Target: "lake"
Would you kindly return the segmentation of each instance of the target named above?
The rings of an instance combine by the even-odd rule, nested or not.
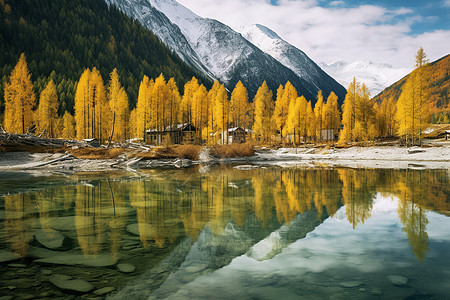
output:
[[[236,169],[232,164],[169,170],[149,170],[136,173],[79,173],[75,175],[32,176],[25,173],[0,173],[0,296],[11,296],[24,299],[38,298],[59,299],[83,298],[144,299],[447,299],[450,289],[450,174],[448,170],[329,168],[325,166],[312,168],[296,167],[282,168],[274,166]]]

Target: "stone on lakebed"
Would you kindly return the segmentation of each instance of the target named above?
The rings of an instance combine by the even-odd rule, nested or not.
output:
[[[115,265],[117,263],[117,259],[113,258],[112,256],[108,255],[101,254],[96,256],[88,256],[73,254],[62,254],[62,255],[41,259],[34,260],[35,263],[44,264],[69,265],[80,265],[92,267],[107,267]]]
[[[86,281],[85,281],[81,279],[74,279],[70,276],[55,274],[49,280],[50,282],[59,288],[63,290],[72,291],[82,293],[87,293],[93,290],[94,286]]]

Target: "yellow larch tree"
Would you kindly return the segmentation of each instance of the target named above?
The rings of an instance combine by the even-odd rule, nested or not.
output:
[[[36,104],[36,97],[33,90],[33,86],[27,64],[25,54],[22,53],[17,64],[12,71],[8,81],[5,85],[4,90],[5,107],[4,120],[4,124],[5,130],[9,132],[26,133],[28,128],[33,124],[33,112],[32,110]]]
[[[319,89],[317,96],[317,100],[314,109],[316,129],[316,140],[321,140],[321,133],[324,125],[323,122],[323,111],[324,107],[322,91],[320,90]]]
[[[291,139],[294,144],[299,144],[301,137],[305,138],[307,133],[307,100],[302,96],[290,101],[289,112],[286,124],[286,132],[292,137]]]
[[[76,129],[77,139],[81,140],[82,139],[91,137],[90,126],[91,128],[91,121],[90,114],[92,106],[92,101],[90,96],[89,85],[91,74],[90,69],[85,69],[80,78],[77,85],[75,96],[75,101],[74,105],[75,115]]]
[[[44,129],[46,132],[46,136],[53,138],[57,136],[56,131],[57,131],[58,113],[58,97],[57,93],[56,86],[52,80],[50,80],[40,95],[38,108],[37,113],[37,121],[39,129],[43,131]]]
[[[99,71],[95,67],[91,70],[87,69],[83,72],[77,85],[75,96],[75,116],[77,136],[78,139],[91,138],[96,138],[102,141],[107,138],[110,127],[110,108],[107,100],[105,87]]]
[[[91,79],[89,87],[92,98],[93,107],[92,112],[92,137],[100,140],[100,142],[104,141],[109,135],[109,131],[111,127],[111,120],[110,107],[107,99],[105,86],[103,80],[99,71],[94,67],[91,72]]]
[[[254,131],[255,136],[263,143],[268,143],[271,139],[275,132],[275,124],[273,119],[274,103],[272,99],[273,95],[272,91],[268,87],[266,82],[264,81],[262,85],[258,89],[254,99],[255,114]]]
[[[374,107],[376,118],[376,129],[378,137],[392,137],[396,132],[396,120],[395,122],[396,107],[395,102],[393,96],[388,98],[384,98],[380,103],[376,103]]]
[[[199,85],[198,81],[195,77],[191,77],[193,78],[185,84],[183,96],[181,101],[182,119],[182,123],[192,123],[192,105],[194,97],[194,93],[196,92],[199,87]]]
[[[396,119],[399,125],[398,131],[398,135],[404,139],[406,144],[421,144],[421,133],[428,125],[430,117],[427,103],[428,95],[428,86],[426,82],[427,64],[426,56],[421,46],[416,55],[416,68],[409,77],[404,85],[403,84],[402,92],[397,102],[397,110]]]
[[[149,80],[148,76],[144,75],[139,87],[138,97],[136,106],[135,119],[136,137],[140,138],[144,137],[146,130],[150,129],[150,125],[151,115],[150,111],[151,107],[150,100],[151,102],[151,89],[154,84],[153,80]]]
[[[155,80],[153,85],[150,91],[150,106],[149,111],[151,116],[150,121],[150,127],[158,130],[159,131],[164,131],[169,126],[168,121],[170,115],[169,110],[167,104],[167,100],[169,97],[169,91],[163,74],[160,74]]]
[[[307,118],[307,135],[310,141],[313,141],[316,135],[316,120],[314,111],[312,107],[311,101],[308,101],[307,104],[306,116]]]
[[[218,89],[214,104],[215,112],[214,110],[215,115],[214,119],[216,120],[217,129],[220,133],[221,143],[224,144],[228,143],[228,136],[229,112],[229,104],[228,95],[224,85],[222,83]]]
[[[137,110],[136,108],[132,110],[131,109],[128,125],[128,136],[131,138],[138,138],[142,136],[140,135],[138,135],[137,124]]]
[[[356,141],[366,141],[373,140],[376,134],[375,121],[374,101],[370,97],[370,93],[366,85],[363,83],[361,87],[359,100],[357,104],[356,111],[355,132],[354,136]]]
[[[360,83],[354,77],[350,84],[345,98],[342,107],[342,120],[343,128],[340,132],[339,141],[341,143],[346,143],[354,140],[354,133],[356,117],[356,109],[359,101],[360,95]]]
[[[167,116],[169,121],[169,125],[173,126],[178,124],[180,122],[181,114],[180,108],[181,102],[181,97],[175,80],[172,76],[167,83],[168,93],[168,100],[167,98],[168,106],[168,111]]]
[[[110,74],[110,80],[108,88],[108,96],[109,104],[112,114],[112,123],[113,139],[119,142],[123,142],[127,139],[129,111],[129,106],[128,97],[124,89],[121,85],[118,73],[116,67]]]
[[[208,120],[208,124],[206,133],[207,139],[207,144],[214,144],[216,141],[215,136],[217,135],[213,135],[217,132],[217,123],[215,111],[216,99],[220,86],[220,83],[216,80],[213,84],[212,88],[208,91],[207,100]]]
[[[323,121],[324,125],[324,129],[333,130],[334,134],[338,133],[341,122],[341,118],[340,113],[338,106],[338,96],[333,92],[331,92],[327,99],[327,101],[324,107]]]
[[[296,100],[298,96],[297,92],[294,86],[288,81],[285,85],[284,90],[280,90],[280,87],[278,88],[277,93],[277,100],[275,104],[274,115],[275,122],[277,127],[280,131],[281,137],[285,134],[285,128],[288,117],[289,111],[289,106],[291,102]],[[279,97],[279,92],[281,94]]]
[[[249,111],[250,109],[248,101],[248,92],[245,86],[244,86],[240,80],[236,85],[231,95],[230,106],[230,113],[231,121],[235,127],[241,127],[245,129],[249,127]]]
[[[67,111],[66,111],[63,116],[62,121],[62,131],[61,136],[64,138],[69,139],[74,138],[76,137],[75,128],[75,118]]]
[[[207,90],[203,84],[201,84],[196,91],[193,96],[192,111],[192,123],[197,130],[197,134],[198,134],[197,138],[203,138],[202,133],[208,131],[203,129],[207,127],[208,121],[208,111],[207,106],[208,98],[208,94]]]

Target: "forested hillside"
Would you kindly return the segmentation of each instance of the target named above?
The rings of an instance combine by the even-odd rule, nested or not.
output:
[[[426,81],[429,87],[429,107],[431,114],[431,123],[450,123],[450,100],[449,96],[450,92],[450,55],[446,56],[429,64],[426,71]],[[380,103],[383,99],[390,99],[388,98],[398,99],[402,91],[403,86],[408,79],[416,74],[417,70],[414,71],[386,89],[374,98]]]
[[[76,83],[85,69],[95,67],[101,71],[102,78],[106,81],[111,71],[116,67],[128,96],[132,107],[136,105],[139,84],[145,74],[156,79],[162,72],[167,78],[174,77],[180,88],[194,76],[206,83],[202,76],[185,64],[179,57],[174,54],[151,32],[113,7],[108,7],[103,0],[81,0],[77,1],[63,0],[54,1],[38,0],[0,0],[0,76],[1,80],[0,99],[4,98],[4,85],[23,51],[27,58],[35,92],[39,95],[51,78],[56,85],[60,104],[58,110],[60,117],[66,110],[73,114]],[[4,103],[0,100],[1,106],[0,114],[4,108]]]

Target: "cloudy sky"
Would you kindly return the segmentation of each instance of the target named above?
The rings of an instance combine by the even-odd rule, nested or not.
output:
[[[390,64],[396,67],[412,67],[416,51],[421,45],[432,61],[450,53],[450,0],[339,0],[335,1],[315,0],[177,0],[200,16],[214,18],[232,27],[258,23],[267,26],[276,32],[284,39],[302,50],[316,62],[332,63],[338,60],[344,60],[348,62],[363,60]]]

